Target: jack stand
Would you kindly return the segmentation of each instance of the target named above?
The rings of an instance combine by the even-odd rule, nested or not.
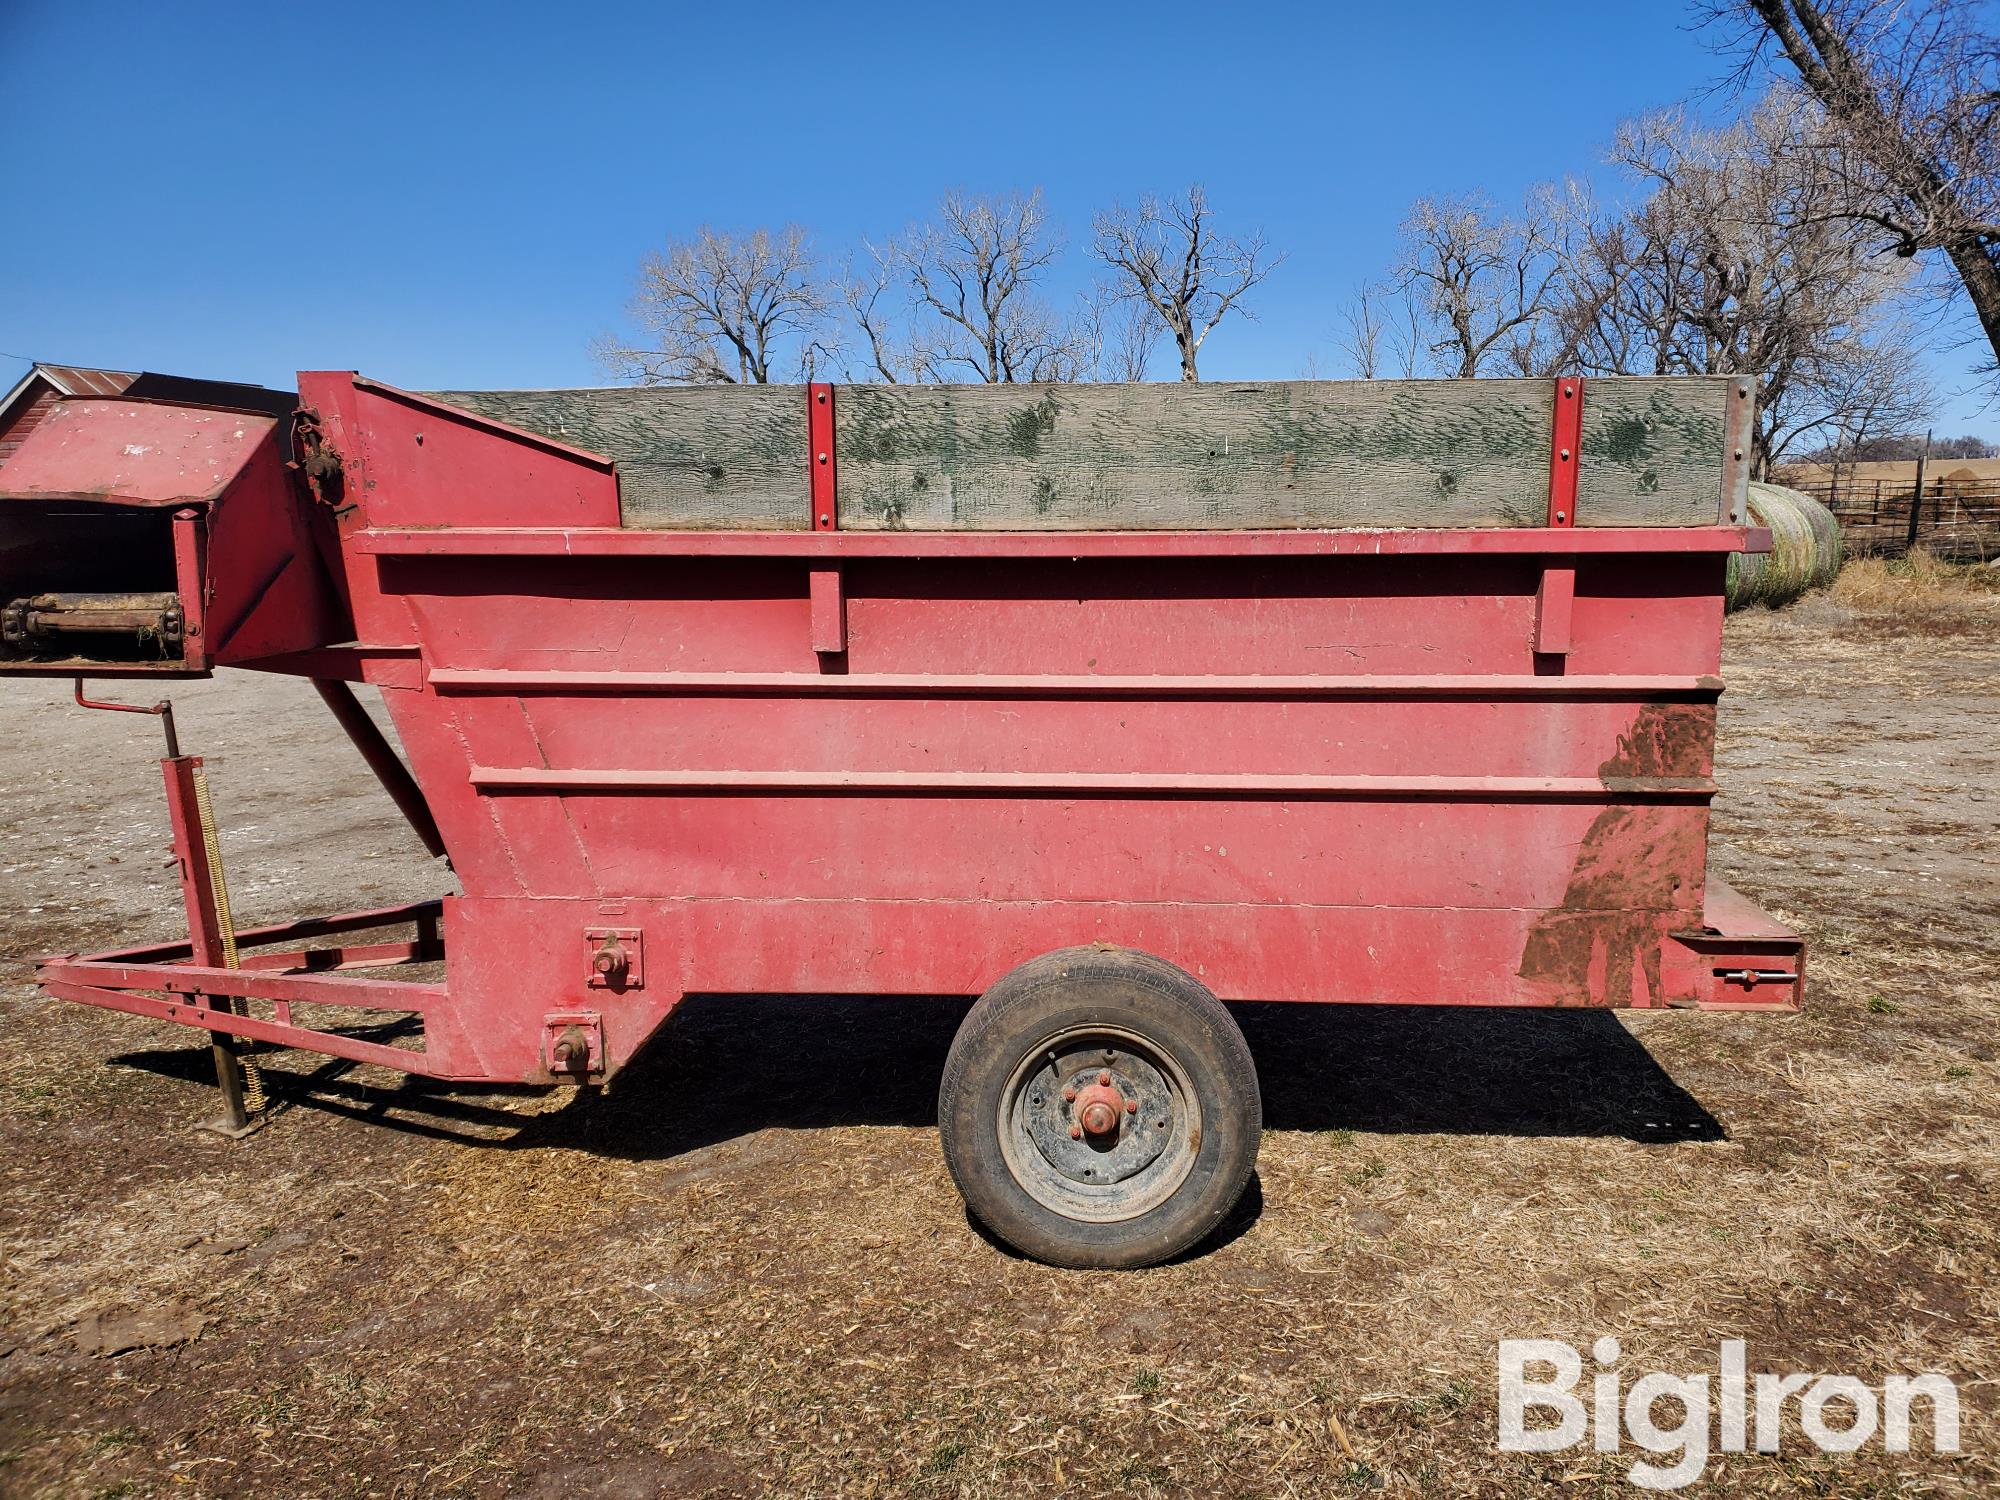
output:
[[[83,708],[152,715],[161,718],[168,755],[162,762],[175,854],[189,927],[191,956],[198,964],[236,968],[239,961],[217,829],[201,758],[181,754],[170,700],[144,706],[95,701],[84,697],[84,678],[75,678],[74,701]],[[240,1140],[264,1125],[265,1102],[260,1070],[240,1057],[235,1036],[225,1030],[213,1030],[211,1042],[223,1115],[196,1128]],[[224,997],[202,997],[207,1005],[230,1015],[241,1014],[238,1001]]]
[[[241,1140],[263,1128],[268,1116],[262,1111],[252,1114],[247,1111],[245,1100],[244,1066],[237,1053],[234,1038],[224,1033],[210,1033],[218,1088],[222,1097],[223,1113],[215,1119],[197,1124],[196,1129],[234,1140]]]

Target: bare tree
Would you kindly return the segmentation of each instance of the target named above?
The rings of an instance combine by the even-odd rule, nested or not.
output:
[[[1086,362],[1090,378],[1104,382],[1138,383],[1147,381],[1151,359],[1164,327],[1150,305],[1119,296],[1115,289],[1099,286],[1081,300],[1076,327],[1088,352]]]
[[[1062,248],[1048,223],[1039,189],[1025,196],[974,197],[955,192],[944,197],[937,222],[911,232],[895,252],[913,304],[913,334],[908,363],[921,378],[938,382],[968,371],[982,382],[1068,381],[1084,378],[1089,360],[1087,341],[1080,329],[1058,317],[1039,294],[1039,284]]]
[[[1335,342],[1345,357],[1349,368],[1356,378],[1370,380],[1378,378],[1383,361],[1386,332],[1380,305],[1382,294],[1380,288],[1364,285],[1357,290],[1352,300],[1343,311],[1341,327],[1335,336]]]
[[[703,226],[694,237],[645,256],[630,311],[644,338],[641,344],[601,341],[596,353],[613,372],[642,384],[727,382],[758,383],[812,370],[827,300],[807,234],[796,225],[775,233],[761,228],[739,237]]]
[[[1260,233],[1241,239],[1217,233],[1203,187],[1195,183],[1180,198],[1145,197],[1134,212],[1116,206],[1093,219],[1097,255],[1118,277],[1117,295],[1149,306],[1175,340],[1182,381],[1198,381],[1198,355],[1206,338],[1233,307],[1246,317],[1238,299],[1267,278],[1284,257],[1270,253]]]
[[[1794,446],[1901,429],[1920,418],[1929,400],[1902,314],[1910,279],[1901,263],[1871,256],[1827,205],[1838,188],[1819,170],[1811,143],[1822,122],[1808,102],[1780,94],[1725,130],[1700,130],[1672,112],[1623,125],[1611,155],[1640,185],[1645,197],[1626,212],[1594,224],[1578,236],[1566,264],[1551,326],[1584,373],[1744,375],[1755,378],[1758,411],[1752,466],[1761,474]]]
[[[1554,188],[1542,187],[1531,192],[1519,217],[1501,217],[1489,202],[1477,196],[1418,199],[1401,227],[1403,247],[1395,270],[1395,287],[1408,297],[1421,318],[1425,352],[1434,371],[1456,378],[1473,378],[1496,362],[1516,374],[1541,373],[1537,356],[1542,325],[1553,305],[1562,268],[1562,205]]]
[[[905,336],[899,340],[896,329],[899,310],[896,304],[901,284],[899,253],[893,246],[885,250],[864,242],[860,258],[851,257],[844,263],[837,281],[849,318],[867,348],[867,363],[858,376],[851,366],[844,372],[849,380],[877,379],[893,384],[914,370],[918,361]]]
[[[1879,230],[1897,255],[1912,258],[1942,251],[2000,365],[2000,37],[1994,36],[1992,8],[1963,0],[1715,0],[1705,7],[1712,18],[1735,24],[1728,40],[1744,52],[1750,68],[1775,47],[1836,127],[1819,146],[1843,193],[1829,209]]]
[[[1350,376],[1362,379],[1413,379],[1419,374],[1428,353],[1422,312],[1410,295],[1393,282],[1386,284],[1363,284],[1342,311],[1332,339]]]

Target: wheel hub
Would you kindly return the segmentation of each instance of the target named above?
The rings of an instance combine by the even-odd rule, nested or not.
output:
[[[1136,1099],[1130,1101],[1119,1091],[1109,1070],[1100,1070],[1095,1080],[1076,1094],[1073,1113],[1078,1127],[1076,1134],[1102,1137],[1118,1130],[1129,1112],[1136,1114],[1138,1106]]]
[[[1134,1216],[1172,1193],[1190,1169],[1199,1127],[1191,1089],[1181,1068],[1142,1037],[1114,1028],[1084,1026],[1048,1039],[1018,1066],[1003,1104],[1002,1148],[1016,1181],[1043,1204],[1078,1219],[1114,1220]]]

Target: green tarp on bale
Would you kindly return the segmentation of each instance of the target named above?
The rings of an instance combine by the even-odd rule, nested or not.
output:
[[[1798,491],[1773,484],[1753,482],[1748,486],[1748,507],[1752,523],[1772,530],[1773,550],[1767,554],[1733,554],[1729,557],[1726,590],[1727,607],[1733,610],[1752,604],[1779,606],[1790,602],[1811,588],[1830,584],[1841,567],[1842,547],[1839,525],[1825,505]]]

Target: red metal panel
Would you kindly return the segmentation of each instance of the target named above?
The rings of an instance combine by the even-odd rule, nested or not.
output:
[[[608,792],[563,797],[604,888],[625,895],[750,899],[779,890],[823,900],[1059,900],[1539,908],[1661,904],[1692,915],[1700,891],[1706,808],[1697,802],[1639,804],[1600,797],[1441,799],[1393,795],[1308,800],[1280,798],[876,795],[639,795]],[[1648,857],[1621,882],[1598,876],[1605,853]],[[1281,987],[1252,984],[1245,995],[1280,999]],[[824,907],[799,913],[837,923],[841,913]]]
[[[494,525],[483,522],[434,530],[375,523],[353,536],[354,550],[367,555],[498,557],[632,557],[795,556],[819,558],[1150,558],[1274,556],[1446,556],[1468,554],[1646,554],[1768,552],[1772,547],[1769,529],[1743,526],[1637,528],[1462,530],[1316,530],[1171,532],[872,532],[638,531],[617,529]]]
[[[270,416],[166,404],[95,398],[60,401],[0,470],[0,499],[110,501],[133,506],[181,506],[217,501],[258,447],[271,438],[278,423]]]
[[[841,533],[831,506],[831,391],[807,390],[812,531],[672,533],[618,530],[614,476],[600,459],[344,376],[309,376],[303,386],[338,474],[356,631],[368,658],[405,661],[384,697],[465,893],[444,903],[445,987],[196,965],[66,964],[48,974],[80,999],[147,987],[422,1008],[427,1051],[412,1071],[546,1080],[555,1039],[587,1032],[591,1067],[614,1073],[688,990],[953,994],[978,990],[1030,955],[1084,941],[1130,944],[1185,966],[1227,998],[1514,1005],[1720,1005],[1795,997],[1790,934],[1758,935],[1704,890],[1724,557],[1769,536],[1739,527],[1573,530],[1578,384],[1552,435],[1550,525],[1518,531],[985,534]],[[647,953],[644,985],[591,987],[592,935],[616,931]],[[281,1023],[243,1021],[242,1032],[358,1056]]]
[[[341,374],[308,373],[300,375],[301,402],[337,424],[326,431],[346,467],[342,485],[349,501],[365,497],[368,522],[377,526],[486,526],[617,527],[620,518],[615,468],[609,460],[395,388]],[[345,421],[365,423],[366,442],[355,442],[346,432]]]
[[[1705,777],[1714,709],[1706,703],[1640,704],[1628,696],[1471,698],[1341,696],[1329,700],[1092,698],[1072,695],[958,696],[942,689],[934,697],[735,694],[610,699],[601,695],[510,697],[489,694],[457,700],[456,715],[466,747],[490,782],[605,785],[599,774],[674,777],[696,786],[711,778],[799,778],[799,784],[941,786],[972,776],[1043,778],[1082,777],[1157,789],[1271,781],[1269,790],[1434,784],[1472,790],[1484,783],[1572,783],[1583,794],[1639,789],[1643,776]],[[1673,754],[1625,771],[1607,751],[1636,724],[1676,737]],[[531,753],[503,753],[490,724],[502,734],[524,716],[532,729]]]
[[[845,600],[851,673],[1058,675],[1327,675],[1523,674],[1532,664],[1533,594],[1540,571],[1529,558],[1394,558],[1374,559],[881,560],[845,566]],[[549,670],[817,671],[797,565],[754,559],[633,561],[386,559],[433,669],[504,668],[530,662]],[[1644,559],[1592,558],[1576,605],[1579,633],[1571,671],[1585,675],[1715,673],[1719,661],[1721,556],[1671,553]]]

